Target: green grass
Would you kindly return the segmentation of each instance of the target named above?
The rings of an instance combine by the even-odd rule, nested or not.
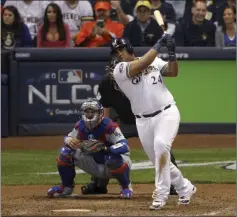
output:
[[[201,123],[236,123],[236,61],[233,60],[229,61],[216,61],[184,60],[179,62],[179,76],[176,78],[165,78],[165,82],[173,95],[181,112],[181,121],[184,123],[188,122]],[[227,111],[229,112],[222,112]]]
[[[56,161],[57,151],[34,151],[36,150],[24,151],[2,151],[2,185],[24,185],[55,184],[60,182],[59,175],[41,175],[35,173],[50,172],[56,172]],[[203,183],[235,183],[235,171],[224,170],[218,166],[184,167],[186,168],[180,168],[184,175],[194,182]],[[215,161],[236,160],[236,150],[231,148],[225,149],[213,149],[178,149],[174,151],[176,159],[191,162],[208,162]],[[147,169],[149,170],[132,171],[131,176],[133,183],[140,183],[145,182],[147,183],[154,182],[154,169]],[[140,149],[133,149],[131,157],[133,161],[148,160],[146,154]],[[76,183],[85,184],[89,179],[89,175],[85,174],[77,174]]]

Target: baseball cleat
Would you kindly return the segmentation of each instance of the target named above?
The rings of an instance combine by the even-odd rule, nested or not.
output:
[[[47,193],[48,197],[53,198],[61,197],[65,197],[70,196],[73,192],[73,188],[69,187],[66,187],[61,185],[59,186],[53,186],[53,187],[49,189]]]
[[[194,185],[193,188],[186,196],[183,196],[178,199],[178,200],[177,204],[180,205],[188,205],[190,203],[191,199],[192,196],[196,193],[197,189]]]
[[[149,208],[151,209],[149,210],[159,210],[166,205],[166,201],[161,201],[161,200],[156,197],[158,197],[157,190],[154,190],[152,196],[153,200],[152,204]]]
[[[120,198],[125,199],[131,199],[133,196],[133,191],[132,186],[130,183],[129,186],[126,188],[122,188],[120,194]]]
[[[152,210],[159,210],[166,205],[166,202],[164,201],[159,201],[155,199],[154,199],[151,206],[149,207],[151,211]]]
[[[170,190],[169,196],[170,195],[178,195],[173,185],[171,185]]]
[[[92,188],[92,186],[89,186],[90,182],[88,185],[84,186],[81,187],[81,192],[83,195],[94,194],[107,194],[108,191],[106,187],[102,188],[95,186]]]

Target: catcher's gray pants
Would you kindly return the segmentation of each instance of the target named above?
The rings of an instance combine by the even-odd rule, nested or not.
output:
[[[97,164],[92,156],[83,155],[85,154],[81,153],[80,149],[77,149],[76,152],[73,157],[74,161],[74,165],[78,167],[82,170],[89,174],[98,178],[110,178],[111,176],[109,170],[105,164]],[[124,163],[125,163],[129,166],[130,170],[132,166],[132,162],[129,156],[125,154],[121,154],[122,159]]]

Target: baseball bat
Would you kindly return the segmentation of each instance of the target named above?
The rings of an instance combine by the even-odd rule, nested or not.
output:
[[[161,14],[159,10],[155,10],[154,12],[154,16],[158,24],[162,29],[165,34],[166,31],[163,19]]]

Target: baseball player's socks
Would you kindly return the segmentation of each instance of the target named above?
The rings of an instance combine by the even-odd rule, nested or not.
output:
[[[117,179],[121,187],[120,197],[123,198],[132,198],[133,194],[133,192],[132,185],[131,185],[129,177],[130,169],[126,163],[124,163],[121,167],[116,170],[110,171],[113,177]]]
[[[74,185],[74,179],[76,175],[75,168],[72,158],[72,150],[67,147],[64,147],[60,149],[60,153],[58,157],[57,158],[57,165],[58,171],[60,175],[62,181],[62,185],[64,186],[71,187]]]
[[[74,186],[74,179],[76,175],[75,168],[74,166],[58,166],[58,171],[60,175],[62,183],[63,186],[72,187]]]
[[[127,198],[131,198],[133,192],[131,186],[129,189],[129,185],[131,185],[129,176],[130,172],[130,169],[127,163],[124,162],[122,157],[119,155],[115,155],[117,154],[110,153],[110,154],[106,156],[106,163],[107,167],[113,178],[117,179],[120,185],[122,190],[120,195],[124,195],[126,199]]]
[[[60,153],[58,157],[57,158],[57,166],[59,174],[60,174],[62,185],[58,186],[54,186],[48,190],[48,191],[47,195],[50,197],[59,197],[71,195],[73,191],[75,185],[74,181],[75,175],[76,177],[75,167],[73,163],[72,156],[72,150],[66,147],[62,147],[60,150]]]

